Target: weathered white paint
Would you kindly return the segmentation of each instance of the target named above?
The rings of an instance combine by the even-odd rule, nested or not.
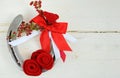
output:
[[[48,0],[43,0],[43,9],[51,12],[58,13],[60,16],[60,21],[65,21],[69,22],[69,30],[109,30],[115,30],[120,29],[120,4],[119,6],[120,0],[73,0],[56,0],[52,1]],[[21,14],[24,16],[25,21],[29,21],[32,18],[37,14],[32,6],[29,6],[29,2],[32,0],[1,0],[0,3],[0,23],[10,23],[11,21],[16,15]]]
[[[70,43],[71,48],[72,46],[73,52],[66,52],[67,56],[66,62],[64,63],[60,60],[57,61],[53,69],[41,75],[41,77],[34,77],[37,78],[48,78],[50,77],[55,78],[59,76],[60,77],[67,77],[71,78],[75,77],[92,78],[116,78],[120,77],[120,51],[120,45],[119,41],[120,39],[120,35],[118,34],[106,34],[84,33],[70,33],[78,39],[78,42],[76,43]],[[1,37],[0,38],[0,62],[1,60],[0,69],[0,77],[3,78],[7,78],[11,77],[16,78],[25,78],[29,76],[27,76],[17,68],[8,50],[5,39],[6,33],[0,33]],[[21,53],[24,58],[25,59],[29,58],[31,53],[40,47],[38,42],[39,41],[39,37],[37,37],[21,45],[20,46],[19,48]],[[33,48],[28,48],[31,47]]]
[[[43,9],[53,12],[57,13],[61,16],[59,21],[68,21],[69,23],[69,27],[68,31],[78,31],[76,32],[68,32],[78,39],[78,43],[70,43],[71,48],[72,46],[73,52],[69,53],[70,52],[66,52],[67,56],[66,62],[64,63],[60,60],[57,61],[53,69],[47,72],[46,72],[39,77],[32,77],[26,76],[23,72],[18,69],[13,60],[8,50],[6,40],[6,33],[10,23],[15,16],[21,13],[24,17],[25,21],[29,21],[36,13],[33,9],[33,7],[29,6],[28,3],[31,0],[1,0],[0,3],[0,10],[1,8],[0,17],[0,68],[0,78],[59,78],[57,77],[64,78],[119,78],[120,76],[120,34],[118,33],[82,33],[80,32],[89,31],[119,31],[120,29],[120,4],[119,6],[120,1],[118,0],[66,0],[53,0],[55,1],[47,0],[43,0]],[[24,58],[25,59],[29,58],[31,53],[35,50],[39,48],[39,37],[35,37],[35,38],[28,41],[27,44],[21,44],[19,47],[21,53]],[[30,44],[35,46],[29,46]],[[31,47],[33,48],[28,48]]]

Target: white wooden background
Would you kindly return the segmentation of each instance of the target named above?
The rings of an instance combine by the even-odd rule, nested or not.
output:
[[[120,0],[43,0],[43,9],[56,13],[57,13],[61,16],[59,21],[66,21],[70,24],[69,25],[68,31],[72,31],[73,32],[68,32],[78,39],[78,43],[70,43],[71,48],[72,47],[73,51],[74,52],[68,53],[66,51],[67,57],[65,64],[64,62],[63,64],[61,60],[58,60],[53,69],[49,71],[44,73],[40,76],[35,78],[120,78],[120,32],[119,34],[120,28]],[[30,0],[1,0],[0,3],[0,63],[0,78],[33,78],[33,77],[26,76],[23,72],[18,69],[17,68],[8,50],[6,42],[6,33],[10,23],[16,15],[21,14],[24,16],[25,21],[29,21],[32,17],[36,15],[36,13],[33,8],[33,7],[29,6],[29,4]],[[20,50],[22,53],[26,52],[26,48],[30,51],[34,49],[28,49],[28,47],[22,47],[24,48]],[[106,31],[110,33],[90,33],[94,31]],[[118,31],[118,33],[114,33],[114,31]],[[29,47],[33,47],[34,46],[29,46]],[[84,33],[84,32],[88,32],[88,33]],[[36,41],[35,44],[37,43]]]

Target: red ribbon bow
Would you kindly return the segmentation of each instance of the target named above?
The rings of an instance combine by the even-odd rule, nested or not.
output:
[[[45,20],[41,15],[39,15],[32,19],[33,22],[37,24],[41,27],[44,28],[44,29],[41,34],[40,39],[41,46],[44,51],[49,52],[50,52],[51,46],[51,41],[49,37],[49,31],[51,31],[51,35],[56,45],[60,52],[60,55],[63,61],[65,61],[66,56],[64,52],[65,51],[71,51],[71,48],[70,48],[62,34],[65,34],[67,29],[67,23],[63,22],[58,22],[60,23],[56,22],[52,24],[48,25]]]

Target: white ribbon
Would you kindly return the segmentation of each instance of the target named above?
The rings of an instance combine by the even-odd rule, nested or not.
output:
[[[38,35],[40,32],[36,31],[33,31],[30,35],[21,37],[8,43],[9,44],[12,46],[16,46],[23,43],[28,40]]]
[[[63,34],[63,35],[65,39],[70,41],[71,42],[76,42],[78,40],[71,35],[67,33],[65,34]]]
[[[33,31],[30,35],[21,37],[22,38],[19,38],[8,43],[12,46],[16,46],[23,43],[28,40],[40,34],[40,32],[38,31]],[[51,42],[55,56],[56,59],[60,58],[60,52],[53,39],[51,35],[51,32],[49,30],[49,36],[51,40]],[[63,35],[65,39],[70,41],[71,42],[76,42],[77,40],[71,35],[67,33],[65,34],[63,34]]]
[[[30,35],[21,37],[22,38],[19,38],[8,43],[12,46],[16,46],[23,43],[28,40],[40,34],[40,32],[38,31],[33,31]],[[55,56],[56,59],[60,58],[60,54],[59,50],[54,41],[51,35],[51,32],[49,30],[49,36],[51,40],[51,42]],[[65,39],[70,41],[71,42],[76,42],[77,40],[71,35],[67,33],[65,34],[63,34],[63,35]]]
[[[56,59],[60,58],[60,52],[53,39],[51,35],[51,32],[49,30],[49,36],[51,40],[52,45],[55,56]],[[77,40],[71,35],[67,33],[62,35],[65,36],[63,37],[71,42],[76,42]]]
[[[52,45],[54,54],[55,54],[55,58],[57,59],[60,58],[60,54],[59,50],[54,41],[51,35],[51,32],[49,30],[49,36],[51,40]]]

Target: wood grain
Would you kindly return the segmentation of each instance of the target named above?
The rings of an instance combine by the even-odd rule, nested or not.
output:
[[[120,76],[120,66],[119,68],[120,62],[120,45],[119,41],[120,39],[120,35],[117,33],[80,33],[74,32],[76,33],[70,32],[73,36],[77,38],[77,43],[69,43],[73,50],[73,52],[66,52],[67,56],[66,62],[64,63],[60,60],[57,61],[53,69],[41,75],[42,78],[50,78],[48,77],[56,78],[57,76],[62,77],[67,77],[71,78],[75,77],[92,78],[112,78],[116,77],[116,78]],[[1,61],[0,68],[0,77],[3,78],[7,78],[11,77],[16,78],[32,78],[27,76],[24,73],[18,69],[13,60],[8,50],[5,38],[6,36],[6,32],[2,32],[4,33],[0,33],[0,43],[3,43],[1,44],[0,45],[0,56],[1,54],[0,61]],[[23,56],[28,54],[24,52],[30,51],[33,49],[26,49],[27,47],[24,47],[20,50],[23,54]],[[28,47],[33,47],[33,45],[29,46]],[[35,77],[35,78],[39,78],[39,77]],[[6,71],[7,69],[7,73]],[[27,57],[28,59],[28,56]]]
[[[22,71],[18,69],[11,56],[8,49],[6,41],[6,34],[10,24],[16,15],[21,14],[23,15],[25,21],[27,21],[27,22],[37,14],[34,10],[33,7],[31,8],[28,3],[30,0],[1,0],[0,5],[1,12],[0,13],[0,63],[1,61],[0,68],[0,78],[59,78],[110,78],[120,78],[120,26],[120,4],[119,6],[120,1],[118,0],[73,0],[64,0],[66,1],[60,0],[51,1],[49,0],[43,0],[43,9],[56,13],[60,14],[60,19],[57,21],[66,21],[69,23],[68,32],[69,33],[73,35],[77,40],[77,42],[75,43],[69,43],[69,44],[73,50],[72,52],[65,52],[67,56],[66,62],[64,64],[59,58],[55,64],[54,68],[51,70],[42,74],[40,77],[30,77],[25,75]],[[32,41],[29,41],[25,44],[35,44],[35,46],[31,45],[30,46],[26,46],[23,44],[19,45],[20,49],[21,55],[23,55],[24,59],[29,58],[30,54],[29,56],[27,53],[31,52],[36,48],[38,48],[39,43],[38,45],[39,38],[37,37],[36,36],[35,41],[33,37]],[[30,48],[28,47],[34,47],[32,48],[28,49]]]

